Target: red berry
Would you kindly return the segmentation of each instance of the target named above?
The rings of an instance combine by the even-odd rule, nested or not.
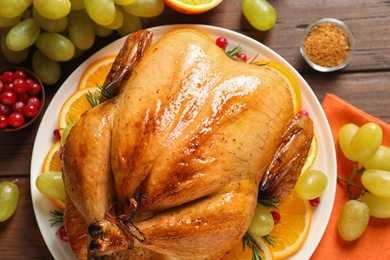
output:
[[[244,53],[238,53],[237,55],[237,59],[242,60],[240,61],[246,62],[248,58],[246,54]]]
[[[25,103],[27,103],[28,99],[29,99],[29,95],[26,93],[22,93],[24,94],[17,94],[17,101],[21,101]]]
[[[0,115],[8,116],[11,112],[11,107],[3,104],[1,102],[0,105]]]
[[[25,120],[24,115],[18,112],[13,112],[8,118],[9,124],[14,127],[19,127],[23,125]]]
[[[14,80],[16,76],[14,72],[10,71],[7,71],[3,73],[2,76],[2,81],[5,83],[12,83]]]
[[[16,101],[17,96],[16,96],[15,92],[14,92],[10,90],[7,90],[2,93],[0,98],[0,102],[5,105],[13,105]]]
[[[63,225],[57,232],[58,235],[61,240],[67,242],[69,241],[69,238],[67,233]]]
[[[3,129],[7,127],[9,123],[8,120],[7,116],[3,115],[0,115],[0,129]]]
[[[271,211],[272,217],[273,215],[274,223],[274,224],[278,224],[280,222],[281,218],[281,217],[278,211]]]
[[[37,97],[33,96],[33,97],[28,98],[27,103],[27,105],[32,105],[38,108],[40,107],[41,103],[40,99]]]
[[[37,115],[38,113],[38,108],[32,105],[28,105],[24,106],[23,110],[23,114],[27,117],[33,117]]]
[[[0,93],[3,91],[4,85],[2,80],[0,80]]]
[[[21,70],[16,70],[15,73],[15,77],[18,79],[26,79],[26,75],[25,71]]]
[[[12,107],[14,112],[18,112],[23,113],[24,108],[25,106],[24,102],[20,101],[16,101],[13,105]]]
[[[309,114],[307,110],[303,110],[303,109],[298,112],[298,113],[302,115],[309,116]]]
[[[224,37],[218,37],[216,40],[216,45],[221,48],[224,49],[225,49],[228,44],[228,40]]]
[[[3,90],[3,91],[12,90],[13,90],[13,83],[6,83],[5,85],[4,83]]]
[[[17,78],[16,78],[13,83],[13,91],[16,93],[21,94],[26,93],[26,92],[28,88],[27,84],[25,79]]]
[[[320,203],[320,199],[318,196],[317,198],[309,200],[311,206],[313,207],[317,207]]]
[[[53,132],[53,136],[58,140],[62,139],[61,138],[60,132],[59,129],[55,129]]]
[[[32,96],[36,96],[40,91],[41,90],[41,86],[38,83],[34,83],[28,87],[28,91]]]

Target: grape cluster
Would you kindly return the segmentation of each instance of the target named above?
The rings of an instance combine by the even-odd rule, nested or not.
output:
[[[338,176],[339,179],[346,182],[347,186],[346,190],[349,194],[351,199],[343,206],[338,223],[338,228],[340,236],[347,241],[352,241],[360,237],[364,232],[368,224],[370,216],[378,218],[390,218],[390,147],[382,145],[383,133],[382,128],[376,122],[369,122],[359,127],[351,123],[347,124],[340,128],[338,135],[338,139],[340,148],[345,157],[354,162],[355,166],[353,172],[350,174],[349,179]],[[352,188],[357,188],[359,192],[358,196],[353,192]],[[356,181],[360,179],[361,185]]]
[[[50,85],[56,83],[61,76],[60,62],[68,61],[80,55],[94,44],[96,36],[105,37],[115,30],[123,36],[142,28],[140,17],[153,17],[161,14],[165,6],[163,0],[1,0],[0,5],[0,27],[6,27],[1,38],[1,51],[8,61],[12,63],[21,63],[27,58],[30,47],[35,46],[32,62],[33,71],[38,75],[43,83]]]

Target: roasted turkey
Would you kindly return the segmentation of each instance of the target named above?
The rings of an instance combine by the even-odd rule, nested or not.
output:
[[[63,177],[67,194],[67,203],[64,219],[74,254],[81,259],[105,258],[140,259],[218,259],[233,247],[245,234],[253,216],[259,192],[275,194],[281,199],[290,192],[299,174],[307,155],[313,134],[313,124],[308,116],[294,115],[292,99],[286,80],[276,71],[266,66],[257,66],[234,60],[226,55],[205,33],[191,29],[180,29],[168,33],[155,43],[151,44],[152,34],[144,30],[129,36],[106,80],[106,87],[118,95],[87,112],[73,127],[63,147]]]

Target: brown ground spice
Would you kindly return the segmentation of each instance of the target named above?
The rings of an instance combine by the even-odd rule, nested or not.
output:
[[[304,40],[303,47],[305,55],[314,63],[320,66],[325,67],[333,67],[338,66],[344,63],[348,56],[349,48],[350,48],[348,35],[342,30],[334,24],[326,23],[315,26],[311,29]]]

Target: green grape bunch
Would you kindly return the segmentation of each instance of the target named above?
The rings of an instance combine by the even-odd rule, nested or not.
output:
[[[379,124],[373,122],[369,122],[359,127],[351,123],[346,124],[340,128],[338,135],[338,142],[341,150],[344,156],[354,163],[354,170],[350,174],[348,179],[338,175],[339,180],[346,182],[346,190],[351,199],[343,206],[338,223],[338,228],[340,236],[347,241],[351,241],[355,240],[361,236],[368,225],[369,217],[384,218],[390,218],[390,147],[383,145],[383,131]],[[351,189],[356,188],[360,191],[359,196],[355,196]]]
[[[93,46],[96,36],[106,37],[116,30],[121,37],[127,35],[142,28],[141,17],[148,18],[158,16],[163,12],[165,5],[163,0],[1,0],[0,7],[1,51],[3,55],[10,63],[17,64],[24,62],[28,58],[29,50],[33,51],[32,69],[46,86],[54,84],[60,79],[61,73],[60,63],[65,62],[77,57]]]

